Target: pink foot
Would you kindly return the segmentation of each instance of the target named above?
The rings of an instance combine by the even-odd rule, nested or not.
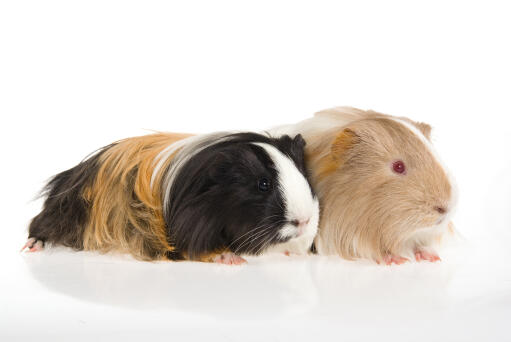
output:
[[[239,265],[247,262],[246,261],[246,260],[239,256],[230,252],[226,252],[216,256],[213,260],[217,263],[232,265]]]
[[[284,255],[289,256],[291,256],[291,253],[290,252],[286,250],[285,252],[284,250]]]
[[[387,255],[383,258],[383,262],[387,265],[391,265],[393,263],[397,265],[400,265],[404,263],[409,261],[408,259],[403,257],[391,255]],[[381,262],[377,261],[378,264]]]
[[[441,261],[440,257],[434,252],[430,252],[423,250],[417,250],[415,253],[415,257],[416,261],[420,261],[423,260],[432,262]]]
[[[29,238],[26,243],[19,252],[23,252],[26,248],[29,248],[29,252],[36,252],[40,251],[44,249],[44,244],[42,240],[38,240],[35,238]]]

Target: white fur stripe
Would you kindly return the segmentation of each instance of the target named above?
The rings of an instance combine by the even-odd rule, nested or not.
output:
[[[161,152],[159,153],[154,162],[157,163],[153,171],[151,178],[151,187],[152,187],[157,176],[165,162],[170,158],[172,158],[170,165],[163,179],[162,178],[161,190],[164,195],[163,202],[163,208],[164,212],[167,210],[169,197],[173,183],[181,167],[196,154],[214,143],[220,142],[228,135],[235,132],[218,132],[216,133],[199,135],[193,136],[183,139],[171,144]]]
[[[193,136],[178,141],[171,144],[159,153],[155,159],[156,165],[153,171],[150,184],[151,188],[154,186],[154,182],[156,177],[160,171],[165,162],[169,158],[181,148],[195,138],[197,136]]]
[[[315,216],[319,216],[319,210],[315,199],[313,195],[306,179],[303,175],[297,168],[295,163],[287,156],[273,146],[263,143],[253,143],[265,149],[272,159],[278,172],[278,181],[279,188],[284,200],[286,220],[293,220],[304,221],[309,220],[310,222],[305,229],[304,234],[315,233],[317,228],[317,221],[314,225]],[[284,238],[295,235],[296,227],[289,225],[285,225],[281,230],[280,235]]]

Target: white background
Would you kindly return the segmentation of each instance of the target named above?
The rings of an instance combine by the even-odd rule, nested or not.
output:
[[[308,340],[497,341],[511,340],[511,153],[511,77],[510,10],[504,1],[426,1],[355,1],[350,3],[319,1],[181,1],[1,1],[0,5],[1,231],[0,340],[52,340],[192,340],[247,341]],[[31,255],[17,253],[25,241],[27,224],[42,202],[31,201],[49,176],[72,166],[93,150],[120,138],[156,131],[205,132],[228,129],[262,129],[303,119],[316,111],[338,105],[347,105],[405,116],[433,124],[436,147],[459,181],[460,201],[454,221],[466,241],[443,251],[441,264],[419,263],[388,267],[324,257],[295,258],[269,257],[251,259],[249,264],[238,268],[196,263],[141,263],[122,257],[69,252],[61,249]]]

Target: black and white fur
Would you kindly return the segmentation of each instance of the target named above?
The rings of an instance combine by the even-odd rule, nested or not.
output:
[[[256,255],[269,250],[288,251],[295,253],[308,253],[316,233],[319,216],[319,204],[308,182],[304,159],[304,141],[300,135],[292,139],[288,136],[272,138],[252,132],[204,137],[191,137],[175,158],[164,182],[165,194],[163,199],[165,219],[169,228],[168,233],[175,246],[177,259],[184,256],[193,259],[216,250],[223,251],[229,255],[252,254]],[[261,187],[261,182],[270,184],[268,188]],[[169,149],[165,153],[170,156],[174,149]]]

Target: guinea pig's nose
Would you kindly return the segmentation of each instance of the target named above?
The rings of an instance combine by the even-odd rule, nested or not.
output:
[[[440,214],[444,214],[448,211],[447,210],[444,206],[436,206],[435,205],[434,210]]]
[[[310,218],[306,219],[299,220],[297,219],[291,221],[291,225],[292,224],[298,227],[302,227],[307,225],[310,221]]]

